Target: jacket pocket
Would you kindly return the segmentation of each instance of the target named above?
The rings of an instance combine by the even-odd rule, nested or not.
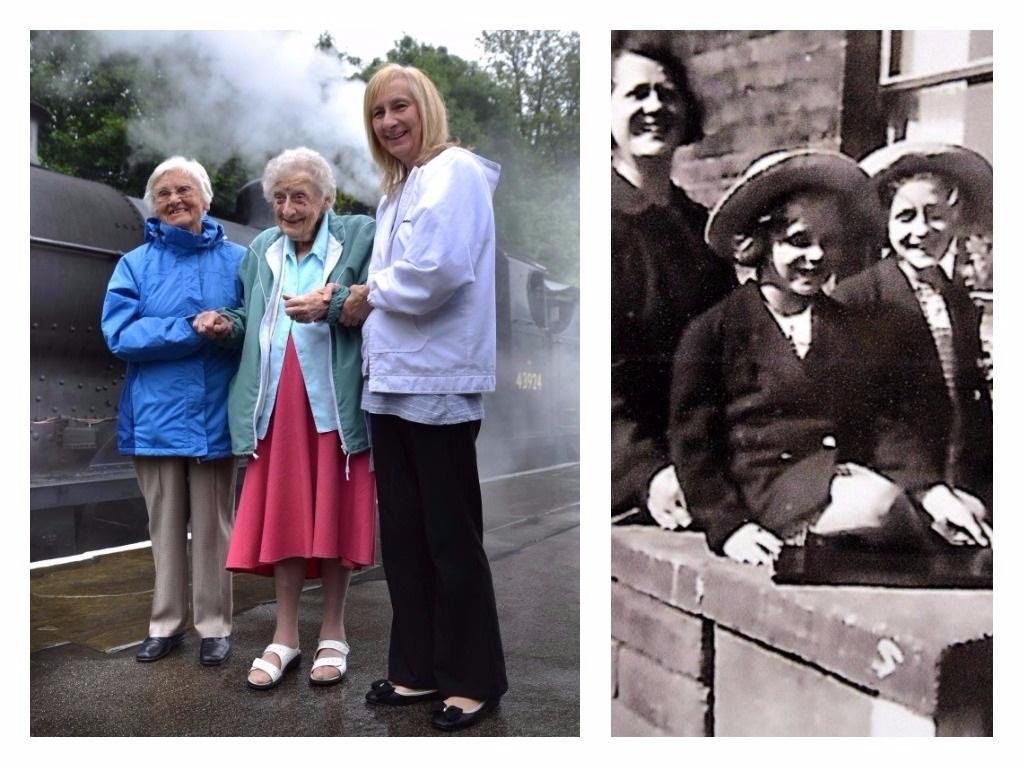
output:
[[[132,399],[136,448],[142,452],[162,450],[173,456],[178,451],[195,449],[198,415],[194,412],[196,387],[193,369],[202,362],[190,361],[160,361],[139,367],[132,391]]]
[[[417,352],[423,348],[427,341],[427,336],[421,332],[413,316],[379,311],[372,311],[368,317],[363,328],[367,351],[373,353]]]

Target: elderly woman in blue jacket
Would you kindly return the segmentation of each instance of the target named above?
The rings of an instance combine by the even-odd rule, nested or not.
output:
[[[232,579],[223,566],[232,527],[236,461],[232,454],[227,411],[228,384],[237,367],[237,353],[218,347],[196,333],[191,322],[203,309],[239,303],[242,288],[236,273],[245,249],[227,240],[222,227],[206,215],[213,196],[206,170],[197,162],[177,155],[159,164],[146,183],[145,200],[157,216],[146,221],[145,243],[120,259],[111,277],[102,312],[102,331],[112,353],[129,364],[119,404],[118,443],[120,453],[131,456],[147,507],[155,570],[155,581],[148,635],[135,657],[140,663],[159,660],[182,642],[189,618],[187,528],[192,530],[192,607],[195,628],[201,637],[200,660],[203,665],[219,665],[229,656],[232,621]]]
[[[370,78],[364,97],[364,121],[372,154],[384,173],[384,196],[377,212],[377,229],[367,282],[352,287],[341,321],[355,323],[363,321],[363,407],[369,414],[377,473],[382,554],[393,610],[388,679],[375,682],[365,698],[372,704],[399,705],[443,697],[431,720],[442,731],[469,726],[493,710],[508,687],[491,575],[482,543],[482,508],[474,443],[483,416],[482,393],[495,388],[494,224],[492,198],[500,167],[448,142],[446,109],[434,84],[416,68],[387,65]]]

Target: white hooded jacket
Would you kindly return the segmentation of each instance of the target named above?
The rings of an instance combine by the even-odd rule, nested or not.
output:
[[[453,146],[411,172],[399,195],[383,198],[377,210],[377,227],[367,282],[372,310],[363,326],[363,371],[372,392],[415,393],[469,393],[495,390],[495,236],[492,198],[501,167],[464,149]]]

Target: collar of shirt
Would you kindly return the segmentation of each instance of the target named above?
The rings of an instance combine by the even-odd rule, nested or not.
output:
[[[907,278],[926,321],[933,334],[951,332],[951,321],[946,304],[940,293],[927,283],[919,279],[916,268],[901,259],[897,264]],[[945,268],[944,260],[939,265],[948,276],[950,271]]]
[[[799,335],[802,337],[809,337],[811,325],[811,307],[809,304],[803,311],[790,315],[786,315],[776,312],[771,306],[765,303],[777,323],[787,336]]]
[[[783,315],[775,311],[766,301],[766,306],[785,336],[793,343],[799,356],[803,359],[811,345],[812,339],[811,306],[800,312],[790,315]]]
[[[916,289],[925,284],[918,277],[918,270],[906,260],[893,256],[893,258],[897,258],[897,264],[900,269],[908,278],[912,287]],[[951,280],[955,258],[955,254],[951,251],[939,261],[938,265]]]
[[[328,227],[328,217],[326,211],[321,219],[319,228],[310,251],[304,258],[315,255],[322,265],[324,262],[327,249],[329,232]],[[289,236],[284,235],[284,255],[285,259],[291,259],[292,262],[299,263],[296,255],[294,242]]]

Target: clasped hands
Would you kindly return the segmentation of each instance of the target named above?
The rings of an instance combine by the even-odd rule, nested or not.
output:
[[[296,322],[303,323],[310,323],[317,322],[325,318],[328,312],[333,291],[339,286],[334,283],[328,283],[321,288],[315,289],[307,293],[297,296],[282,294],[286,315]]]
[[[296,322],[309,323],[320,321],[326,317],[334,290],[340,287],[335,283],[329,283],[322,287],[298,296],[282,294],[286,314]],[[359,326],[367,317],[372,308],[367,299],[369,291],[366,285],[355,285],[350,287],[350,293],[343,305],[339,320],[344,326]],[[208,310],[199,314],[193,319],[192,326],[196,333],[214,340],[222,339],[232,331],[232,321],[214,310]]]
[[[369,287],[364,284],[356,284],[349,287],[349,294],[343,305],[339,319],[342,324],[348,326],[356,326],[365,321],[373,307],[368,301]]]
[[[214,310],[207,310],[195,316],[192,322],[193,330],[200,335],[213,340],[218,340],[224,338],[231,332],[233,325],[232,321],[220,314]]]

